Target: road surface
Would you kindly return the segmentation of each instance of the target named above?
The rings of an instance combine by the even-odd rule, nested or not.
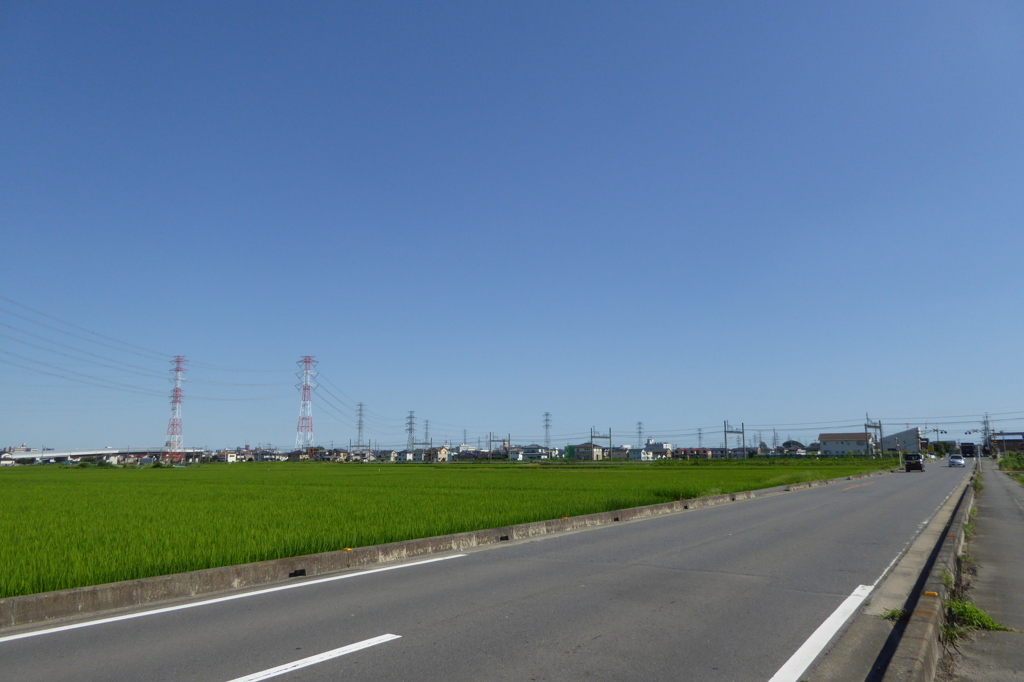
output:
[[[7,681],[127,681],[153,680],[218,682],[269,679],[298,681],[661,680],[730,681],[799,678],[783,667],[822,624],[862,586],[873,586],[969,471],[929,462],[926,473],[895,473],[634,522],[501,545],[392,567],[289,582],[287,589],[251,590],[226,600],[205,600],[175,610],[137,611],[119,619],[71,629],[0,632],[0,679]]]

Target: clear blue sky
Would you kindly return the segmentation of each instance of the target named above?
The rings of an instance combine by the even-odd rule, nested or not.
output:
[[[10,1],[0,4],[0,294],[79,329],[0,300],[0,444],[64,447],[163,444],[169,410],[166,356],[185,354],[192,362],[184,409],[184,445],[293,444],[299,399],[292,373],[299,355],[315,354],[335,399],[319,390],[313,411],[318,444],[355,438],[350,402],[362,400],[373,413],[366,435],[385,444],[402,446],[405,411],[430,421],[434,440],[510,432],[517,442],[542,439],[542,413],[553,413],[553,441],[576,440],[592,426],[634,439],[637,420],[649,435],[695,445],[690,429],[745,422],[810,440],[829,423],[856,425],[866,411],[895,425],[945,422],[956,436],[961,416],[1004,412],[999,428],[1024,429],[1021,254],[1024,249],[1024,9],[1020,2],[706,3],[51,3]]]

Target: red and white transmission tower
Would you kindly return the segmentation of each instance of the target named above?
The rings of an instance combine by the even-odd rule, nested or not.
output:
[[[184,456],[182,441],[182,425],[181,412],[183,375],[188,370],[183,366],[187,362],[185,356],[179,355],[172,360],[174,367],[170,370],[174,375],[173,379],[174,387],[171,393],[171,415],[168,423],[167,434],[164,451],[164,458],[175,463],[180,463]]]
[[[314,447],[314,440],[312,416],[311,392],[316,385],[313,381],[317,374],[313,369],[318,363],[313,356],[304,356],[297,363],[303,370],[296,375],[302,379],[302,383],[297,385],[301,392],[301,399],[296,438],[296,450],[308,451]]]

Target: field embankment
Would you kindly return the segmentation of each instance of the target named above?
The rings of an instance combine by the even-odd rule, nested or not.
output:
[[[814,460],[791,463],[712,462],[630,466],[436,465],[235,464],[171,469],[132,469],[21,467],[0,470],[0,557],[0,598],[474,530],[849,475],[886,467],[888,463],[876,460]]]

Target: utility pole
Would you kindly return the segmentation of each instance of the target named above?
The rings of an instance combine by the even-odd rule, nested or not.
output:
[[[882,443],[883,435],[882,423],[880,420],[876,422],[871,421],[867,413],[865,415],[865,436],[866,454],[873,454],[870,447],[870,442],[868,438],[868,430],[877,432],[878,436],[878,445],[880,453],[884,453],[884,447]]]
[[[597,435],[594,428],[592,426],[591,429],[590,443],[595,445],[594,441],[598,439],[608,441],[608,447],[609,453],[607,458],[610,459],[611,457],[611,452],[613,448],[612,441],[612,431],[609,427],[608,436],[603,436]]]
[[[983,447],[989,447],[989,455],[997,455],[993,450],[993,443],[991,442],[992,434],[988,414],[987,411],[984,415],[983,426]]]
[[[744,458],[746,457],[745,434],[745,426],[741,422],[741,429],[737,430],[730,426],[727,420],[725,420],[723,428],[723,439],[726,457],[731,457],[728,444],[728,435],[738,435],[742,437],[742,450]]]

